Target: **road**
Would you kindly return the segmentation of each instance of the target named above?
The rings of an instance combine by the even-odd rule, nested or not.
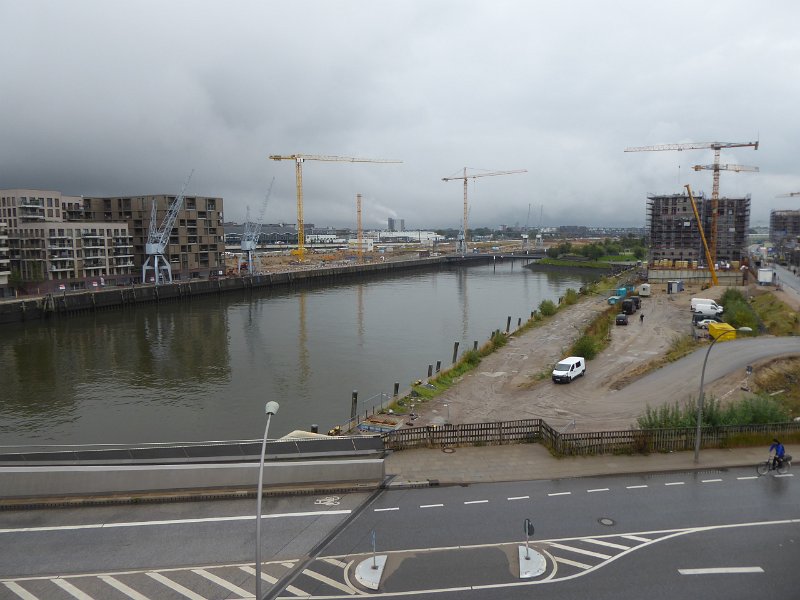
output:
[[[797,503],[800,481],[792,475],[756,477],[754,468],[645,475],[583,478],[383,491],[373,498],[359,493],[336,498],[304,497],[269,499],[266,506],[264,580],[271,597],[348,597],[368,592],[354,581],[355,566],[370,557],[373,530],[378,553],[388,555],[377,597],[408,595],[419,598],[545,598],[704,598],[795,597],[797,580],[795,563],[800,555],[800,511]],[[63,598],[97,599],[252,598],[254,586],[252,501],[121,507],[96,510],[35,511],[3,514],[0,598],[56,600]],[[534,580],[519,580],[517,548],[523,540],[523,520],[532,519],[536,529],[531,548],[545,556],[546,572]]]

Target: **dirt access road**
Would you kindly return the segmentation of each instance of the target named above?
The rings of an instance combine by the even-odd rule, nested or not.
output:
[[[608,307],[605,297],[584,297],[575,305],[562,309],[544,325],[509,339],[507,346],[483,359],[480,365],[439,397],[417,408],[418,417],[413,425],[499,421],[532,418],[541,418],[558,430],[593,431],[626,429],[635,424],[645,407],[687,400],[689,395],[678,397],[668,389],[654,389],[650,397],[632,397],[622,391],[635,371],[666,353],[674,336],[691,334],[690,299],[696,296],[719,298],[725,288],[712,288],[708,290],[689,289],[679,294],[666,294],[660,285],[651,298],[643,298],[641,311],[631,316],[629,325],[612,327],[610,345],[596,358],[588,362],[586,375],[564,386],[552,383],[550,373],[554,364],[568,354],[568,349],[588,322]],[[717,382],[707,381],[706,393],[720,397],[739,388],[744,373],[736,372]],[[697,390],[701,371],[700,363],[690,389]]]

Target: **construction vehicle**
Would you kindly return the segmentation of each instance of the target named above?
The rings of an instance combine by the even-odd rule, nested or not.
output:
[[[401,163],[402,161],[394,160],[359,158],[338,156],[318,155],[293,154],[291,155],[270,155],[269,158],[276,161],[287,160],[292,160],[295,162],[296,184],[297,214],[297,249],[296,253],[300,261],[304,260],[305,254],[304,221],[302,174],[302,166],[304,162],[308,160],[317,161],[350,162],[391,163]]]
[[[459,238],[457,241],[456,251],[463,255],[467,253],[468,233],[468,180],[481,177],[505,175],[521,173],[526,173],[527,169],[504,171],[489,171],[481,173],[467,174],[467,167],[463,167],[463,175],[445,177],[441,179],[445,181],[457,180],[461,179],[464,183],[464,197],[463,214],[462,229],[459,234]]]
[[[185,195],[185,191],[194,172],[191,171],[179,194],[173,199],[161,224],[157,227],[157,210],[156,199],[153,200],[147,239],[145,246],[146,259],[142,267],[142,283],[148,283],[147,273],[150,269],[154,271],[153,282],[158,286],[164,277],[170,284],[173,280],[170,263],[165,256],[165,252],[173,226],[181,209]]]

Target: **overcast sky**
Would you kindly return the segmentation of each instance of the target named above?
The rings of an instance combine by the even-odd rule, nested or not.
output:
[[[193,168],[188,194],[224,197],[225,220],[243,221],[247,205],[256,218],[272,178],[276,179],[264,222],[296,222],[294,163],[269,161],[268,155],[301,153],[402,160],[402,164],[304,163],[305,223],[356,227],[355,194],[362,193],[364,227],[385,227],[388,216],[405,219],[407,228],[460,227],[463,208],[463,182],[441,180],[464,171],[528,169],[526,173],[469,180],[470,226],[644,225],[647,193],[679,193],[686,183],[710,196],[712,175],[691,166],[713,162],[713,151],[623,153],[626,147],[668,143],[760,140],[760,149],[744,148],[723,152],[722,162],[758,166],[761,173],[721,173],[721,195],[752,195],[751,225],[767,224],[771,208],[800,208],[800,198],[775,198],[779,194],[800,191],[800,5],[795,0],[764,2],[728,0],[566,2],[394,0],[246,2],[174,1],[0,0],[4,47],[0,57],[0,188],[37,188],[77,195],[136,195],[177,192]]]

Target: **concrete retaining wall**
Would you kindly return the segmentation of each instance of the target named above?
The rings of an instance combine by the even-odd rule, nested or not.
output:
[[[195,490],[232,489],[255,489],[258,479],[258,463],[237,463],[231,464],[116,466],[60,466],[38,467],[0,467],[0,500],[29,499],[52,497],[103,495],[138,492],[143,493]],[[265,462],[264,488],[315,484],[326,485],[344,483],[370,483],[378,486],[385,477],[384,459],[356,459],[346,460],[279,462]]]

